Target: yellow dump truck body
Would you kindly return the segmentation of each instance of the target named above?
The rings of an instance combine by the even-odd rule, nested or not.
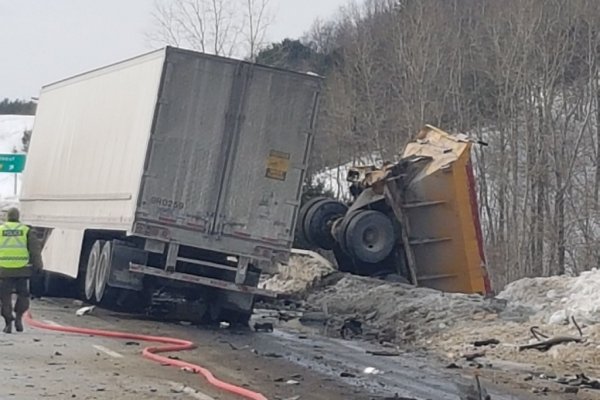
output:
[[[427,125],[419,133],[416,140],[407,146],[402,159],[414,159],[416,163],[421,157],[425,159],[423,166],[407,183],[403,189],[402,204],[410,246],[414,257],[415,270],[418,284],[447,292],[484,293],[491,291],[486,271],[484,250],[471,157],[472,142],[465,136],[449,134],[437,128]],[[388,174],[387,185],[393,182]]]

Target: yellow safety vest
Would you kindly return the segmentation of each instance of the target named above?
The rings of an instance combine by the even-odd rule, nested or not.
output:
[[[26,267],[29,263],[28,238],[29,227],[17,222],[7,222],[0,226],[0,268],[14,269]]]

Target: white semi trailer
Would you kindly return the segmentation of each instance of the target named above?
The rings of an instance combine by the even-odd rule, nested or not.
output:
[[[319,77],[169,47],[45,86],[41,91],[20,198],[24,222],[36,228],[43,239],[44,279],[33,283],[38,292],[63,291],[65,278],[69,278],[84,299],[102,304],[127,302],[134,297],[147,301],[158,293],[166,293],[198,305],[199,314],[245,321],[251,313],[255,296],[271,294],[257,288],[261,268],[289,259],[303,180],[315,127],[321,82]]]

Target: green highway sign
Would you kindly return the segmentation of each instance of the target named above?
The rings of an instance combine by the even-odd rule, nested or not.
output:
[[[0,173],[19,173],[23,171],[25,166],[26,154],[0,154]]]

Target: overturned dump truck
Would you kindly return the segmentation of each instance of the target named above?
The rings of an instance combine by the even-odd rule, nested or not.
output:
[[[322,78],[169,47],[43,87],[39,101],[20,200],[24,222],[33,226],[43,240],[44,273],[31,281],[36,294],[65,294],[74,288],[83,299],[103,305],[147,307],[168,317],[181,314],[198,321],[204,318],[242,322],[251,316],[255,295],[270,296],[274,295],[257,287],[260,272],[265,266],[288,261],[300,202],[301,188],[311,146]]]
[[[401,281],[449,292],[490,293],[491,289],[487,276],[471,156],[472,141],[463,135],[452,135],[427,124],[419,133],[414,141],[408,144],[400,161],[396,163],[386,163],[382,168],[368,167],[356,167],[349,170],[347,178],[353,200],[348,204],[322,197],[309,200],[301,209],[296,231],[305,241],[318,248],[333,251],[340,270],[366,276],[391,276]]]

